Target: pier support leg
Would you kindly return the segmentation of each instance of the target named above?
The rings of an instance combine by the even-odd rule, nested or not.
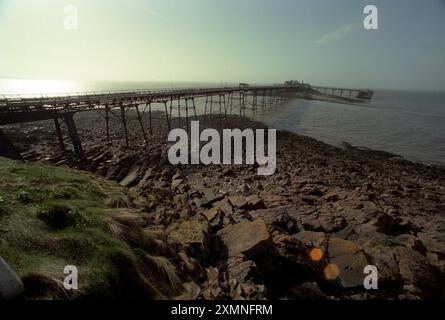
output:
[[[255,92],[253,96],[252,105],[252,113],[255,114],[256,114],[257,110],[257,93]]]
[[[182,127],[181,126],[181,108],[180,103],[180,99],[178,96],[178,128]]]
[[[57,136],[59,143],[59,145],[62,151],[64,151],[66,150],[65,145],[63,140],[63,136],[58,118],[54,118],[54,122]]]
[[[198,120],[196,109],[195,103],[195,99],[193,97],[192,100],[192,106],[194,114],[194,120]]]
[[[222,96],[224,95],[220,94],[219,95],[219,120],[221,128],[222,128],[222,114],[223,116],[222,109]]]
[[[171,130],[170,121],[167,105],[167,101],[164,101],[164,104],[166,119],[168,131],[170,131]]]
[[[190,128],[189,116],[188,111],[188,98],[185,99],[185,104],[186,120],[186,128],[188,134],[191,131],[189,130]]]
[[[139,105],[136,105],[136,109],[138,120],[140,125],[144,140],[145,144],[148,144],[148,140],[145,129],[143,124],[142,119],[139,108]]]
[[[227,95],[223,94],[223,100],[224,112],[224,116],[226,120],[227,118],[227,108],[228,108],[226,100],[226,96]]]
[[[149,102],[147,106],[148,106],[149,112],[149,126],[150,136],[153,136],[153,131],[152,127],[153,129],[152,122],[152,109],[151,102]]]
[[[125,141],[127,149],[129,146],[129,140],[127,126],[125,110],[125,107],[121,105],[120,107],[121,111],[121,116],[123,124],[124,131],[125,137]]]
[[[169,116],[169,120],[171,126],[172,113],[173,111],[173,97],[171,97],[170,101]]]
[[[246,100],[247,94],[246,96],[245,92],[240,92],[240,117],[242,117],[246,115],[245,111],[246,107]]]
[[[109,115],[110,109],[109,105],[106,105],[105,108],[105,114],[106,128],[106,132],[107,142],[111,141],[110,140],[109,123]]]
[[[267,101],[265,100],[267,100],[266,91],[263,91],[263,94],[261,102],[261,108],[264,110],[262,111],[266,110]]]
[[[64,120],[68,130],[71,141],[73,145],[75,154],[80,158],[84,158],[84,155],[81,143],[73,117],[73,113],[69,113],[64,115]]]
[[[204,116],[208,115],[207,114],[208,100],[208,95],[206,95],[205,108],[204,112]]]
[[[243,97],[241,91],[239,94],[239,114],[240,118],[242,117],[243,101]]]

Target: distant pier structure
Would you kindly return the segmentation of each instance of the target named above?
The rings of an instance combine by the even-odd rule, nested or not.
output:
[[[367,89],[363,89],[341,88],[334,87],[314,86],[310,86],[313,90],[323,94],[340,97],[346,98],[357,99],[361,99],[368,100],[372,99],[374,92],[373,90]]]

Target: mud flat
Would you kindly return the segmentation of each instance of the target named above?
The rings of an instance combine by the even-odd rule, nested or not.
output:
[[[233,165],[206,165],[172,166],[167,160],[166,121],[158,114],[149,143],[145,145],[136,121],[131,122],[129,130],[132,134],[130,147],[125,149],[118,121],[112,127],[111,141],[106,141],[100,116],[90,113],[77,116],[76,121],[87,159],[76,160],[70,151],[60,153],[51,121],[4,128],[5,132],[28,159],[90,171],[118,183],[131,194],[131,206],[151,222],[144,226],[155,238],[158,248],[156,252],[174,266],[181,283],[181,290],[174,298],[186,299],[443,299],[445,284],[445,169],[411,162],[392,154],[348,146],[343,149],[331,146],[311,138],[283,131],[277,132],[277,172],[271,176],[258,176],[255,166]],[[201,120],[201,127],[265,127],[260,123],[234,117],[221,123],[219,117]],[[376,265],[379,275],[378,290],[366,290],[363,285],[365,265]]]

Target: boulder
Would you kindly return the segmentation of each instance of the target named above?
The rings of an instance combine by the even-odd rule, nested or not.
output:
[[[230,196],[228,199],[231,205],[236,208],[244,208],[246,207],[248,202],[247,201],[247,197],[241,196]]]
[[[223,199],[223,200],[215,202],[213,205],[213,207],[220,209],[225,215],[225,216],[230,217],[233,213],[233,209],[231,205],[227,199]]]
[[[263,219],[267,225],[273,226],[289,234],[293,234],[299,231],[298,223],[294,217],[299,216],[295,207],[289,206],[278,207],[258,210],[256,210],[250,214],[254,217],[259,217]]]
[[[215,202],[221,200],[224,196],[219,194],[213,189],[200,184],[201,185],[197,185],[193,186],[195,190],[196,190],[203,196],[198,200],[194,202],[199,206],[202,206],[207,207],[211,205]]]
[[[222,229],[217,233],[225,247],[222,253],[222,257],[234,257],[240,254],[242,254],[248,258],[256,262],[270,258],[275,252],[275,248],[270,234],[269,233],[266,225],[262,219],[258,219],[254,221],[243,221],[234,225],[230,225]]]
[[[270,208],[285,205],[289,203],[288,199],[284,196],[282,196],[280,191],[274,192],[273,190],[271,191],[261,193],[261,196],[267,208]]]
[[[256,284],[251,281],[249,281],[244,283],[240,283],[241,292],[241,296],[247,300],[266,300],[267,298],[267,290],[265,286],[265,285],[260,284]]]
[[[185,251],[188,255],[202,261],[206,259],[208,255],[210,238],[208,230],[208,225],[196,219],[191,219],[178,222],[176,222],[169,225],[166,231],[168,234],[168,241],[179,244]]]
[[[340,216],[329,216],[322,214],[321,214],[318,220],[319,223],[321,228],[324,232],[329,233],[337,232],[344,229],[347,225],[347,223],[344,217]]]
[[[327,246],[327,239],[325,234],[321,232],[305,231],[303,231],[293,235],[293,237],[302,242],[307,244],[309,248],[310,247],[320,248],[323,252],[326,252]]]
[[[425,256],[426,254],[426,248],[420,239],[417,238],[412,235],[406,234],[403,234],[399,235],[393,239],[392,238],[392,243],[393,243],[400,246],[404,246],[408,248],[416,251],[420,253]]]
[[[396,236],[402,234],[413,234],[415,235],[421,230],[410,221],[398,217],[394,217],[388,213],[380,212],[374,220],[374,226],[376,226],[378,232],[388,235]]]
[[[105,176],[110,179],[116,179],[116,177],[122,169],[122,166],[120,164],[116,164],[114,165],[113,165],[108,168],[106,173]]]
[[[307,230],[320,232],[331,233],[339,232],[340,231],[347,227],[347,221],[343,216],[344,214],[340,213],[329,205],[324,205],[316,210],[302,211],[300,217],[303,228]]]
[[[207,280],[202,286],[202,292],[200,296],[201,297],[205,300],[220,300],[224,297],[224,293],[220,286],[219,279],[219,271],[217,268],[211,267],[207,269],[206,268]]]
[[[363,285],[364,276],[363,271],[365,266],[369,264],[366,257],[358,245],[351,241],[345,240],[338,238],[333,238],[329,240],[328,247],[328,251],[331,264],[338,268],[338,281],[341,286],[346,289],[359,287]]]
[[[220,215],[222,211],[218,208],[217,207],[213,207],[210,209],[206,210],[203,214],[206,218],[208,222],[212,222],[213,221]]]
[[[336,238],[339,238],[352,241],[357,243],[358,245],[362,246],[364,242],[369,241],[367,240],[372,240],[377,243],[386,246],[391,246],[390,238],[384,234],[380,233],[376,231],[376,227],[370,224],[362,224],[350,223],[345,228],[331,235]]]
[[[22,294],[25,290],[23,283],[17,275],[4,260],[0,256],[0,300],[9,300],[17,297]]]
[[[131,187],[137,184],[139,178],[138,174],[140,169],[140,165],[133,165],[130,169],[127,175],[123,180],[119,182],[120,184],[121,185],[125,187]]]
[[[309,257],[309,253],[312,248],[311,242],[305,241],[301,241],[292,236],[282,233],[278,233],[273,236],[273,241],[281,257],[292,262],[294,265],[295,263],[302,264],[307,264]]]
[[[211,232],[215,232],[223,227],[224,223],[224,213],[220,208],[216,207],[211,207],[213,208],[206,210],[203,214],[206,218],[209,224]]]
[[[353,255],[361,251],[361,248],[355,243],[354,242],[338,238],[331,238],[329,241],[329,245],[328,249],[329,251],[329,255],[331,258],[336,257],[343,255]]]
[[[180,178],[178,179],[174,179],[171,184],[171,187],[173,190],[177,188],[183,183],[185,182],[185,180]]]
[[[434,270],[429,263],[426,257],[414,250],[404,247],[396,247],[396,253],[399,264],[400,275],[406,285],[412,285],[421,289],[424,295],[424,298],[432,298],[440,295],[441,285],[439,280],[436,275]]]
[[[246,209],[251,210],[253,210],[265,208],[265,205],[263,199],[256,195],[252,195],[248,197],[247,198],[247,205]]]
[[[370,264],[375,265],[378,270],[378,274],[379,286],[384,286],[387,284],[392,284],[400,282],[399,267],[396,258],[394,250],[392,248],[380,245],[372,241],[366,241],[363,246],[364,250],[366,254],[370,260]]]
[[[430,264],[439,271],[442,275],[443,278],[445,275],[445,262],[437,253],[431,252],[427,252],[426,256]]]
[[[249,210],[253,210],[265,208],[264,201],[259,196],[255,195],[250,195],[252,196],[245,197],[237,196],[233,196],[229,197],[229,202],[236,208]]]
[[[154,178],[153,172],[153,168],[148,168],[145,172],[145,173],[142,179],[139,181],[138,186],[138,187],[142,187],[146,185],[149,181],[149,180]]]
[[[229,279],[235,279],[239,282],[242,283],[252,279],[258,281],[262,279],[262,276],[256,265],[254,261],[250,260],[246,260],[241,254],[240,256],[236,256],[229,259],[228,258],[227,273]]]
[[[232,299],[239,300],[247,299],[250,300],[261,300],[266,298],[266,289],[263,283],[263,277],[256,263],[252,260],[248,260],[242,255],[234,257],[227,260],[227,268],[226,272],[227,282],[229,289],[229,295]]]

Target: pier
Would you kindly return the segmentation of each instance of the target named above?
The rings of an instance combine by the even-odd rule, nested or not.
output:
[[[320,93],[333,96],[345,98],[358,99],[371,99],[373,95],[373,91],[368,89],[361,89],[345,88],[331,87],[315,86],[311,86],[312,89]]]
[[[284,84],[261,86],[252,86],[243,83],[238,86],[224,87],[145,90],[104,92],[91,92],[75,94],[33,95],[29,96],[21,95],[10,95],[0,96],[0,126],[29,122],[48,120],[54,121],[55,134],[61,149],[65,150],[65,145],[62,127],[63,126],[73,147],[75,155],[80,158],[84,156],[82,146],[73,116],[79,112],[97,112],[101,114],[106,124],[104,134],[110,141],[110,118],[115,117],[122,123],[122,133],[126,146],[130,145],[127,113],[131,111],[135,112],[141,129],[144,140],[147,144],[152,131],[152,110],[154,106],[161,109],[167,126],[169,130],[176,124],[179,128],[183,123],[189,131],[190,121],[197,120],[196,99],[201,99],[205,101],[204,116],[216,116],[222,119],[227,116],[238,115],[245,118],[247,110],[254,113],[274,106],[286,100],[291,99],[296,92],[312,90],[330,90],[331,95],[343,96],[344,92],[351,97],[353,92],[361,92],[356,89],[312,87],[307,84],[301,84],[295,81],[291,81]],[[11,145],[4,134],[0,134],[0,155],[4,149],[11,153]],[[148,113],[148,123],[144,123],[142,116]]]

